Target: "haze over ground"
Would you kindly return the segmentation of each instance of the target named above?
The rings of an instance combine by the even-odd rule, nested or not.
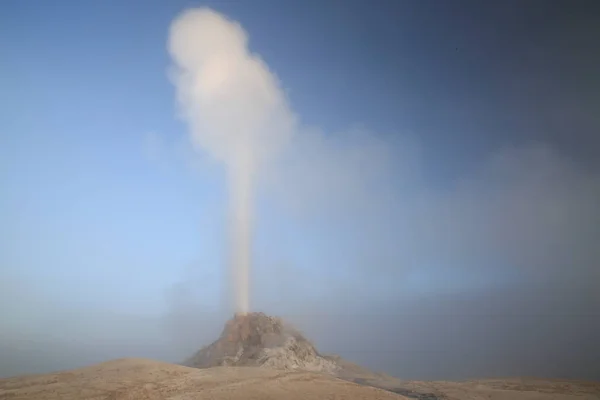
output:
[[[367,2],[310,1],[295,5],[276,2],[80,2],[4,1],[0,6],[0,49],[3,55],[0,91],[0,303],[0,372],[3,376],[68,368],[117,357],[138,356],[178,362],[214,339],[231,314],[226,277],[226,188],[222,166],[192,151],[186,127],[177,117],[174,88],[169,79],[168,32],[172,20],[189,6],[208,6],[240,23],[249,36],[249,46],[275,73],[299,122],[296,142],[258,190],[251,309],[283,316],[302,328],[323,352],[331,352],[402,378],[441,379],[518,375],[600,379],[594,368],[600,360],[598,305],[600,214],[599,130],[600,58],[596,51],[599,12],[596,3],[508,2],[493,5],[474,2],[382,2],[377,8]]]

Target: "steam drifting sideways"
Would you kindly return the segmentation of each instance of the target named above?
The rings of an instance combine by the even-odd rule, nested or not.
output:
[[[262,172],[287,144],[294,130],[295,120],[277,79],[258,55],[251,53],[248,48],[248,36],[239,24],[212,10],[204,8],[186,10],[171,25],[168,47],[174,64],[172,79],[175,86],[182,116],[188,124],[192,142],[197,151],[206,152],[226,167],[230,202],[230,255],[236,311],[242,313],[249,312],[249,276],[252,254],[252,228],[254,219],[253,200],[256,184]]]

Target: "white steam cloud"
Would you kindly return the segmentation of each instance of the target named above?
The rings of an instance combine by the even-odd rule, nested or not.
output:
[[[172,23],[169,41],[169,50],[175,65],[173,77],[182,114],[189,125],[192,141],[196,149],[210,153],[215,159],[225,165],[229,182],[231,230],[231,263],[233,270],[236,311],[244,313],[249,310],[249,273],[252,255],[253,198],[258,177],[267,164],[278,155],[292,135],[294,123],[294,117],[276,78],[263,61],[247,48],[248,36],[239,24],[210,9],[201,8],[186,11]]]

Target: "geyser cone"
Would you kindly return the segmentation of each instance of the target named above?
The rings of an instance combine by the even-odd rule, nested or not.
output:
[[[251,313],[245,314],[237,313],[234,318],[228,321],[219,339],[199,351],[184,363],[188,366],[202,368],[217,366],[258,366],[282,369],[299,369],[334,373],[338,368],[335,362],[319,353],[310,341],[305,338],[301,333],[285,324],[282,319],[265,315],[264,313]]]

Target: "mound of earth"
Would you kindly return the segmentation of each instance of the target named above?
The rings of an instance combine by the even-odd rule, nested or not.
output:
[[[237,314],[232,320],[228,321],[220,337],[210,345],[201,349],[182,364],[190,367],[203,368],[218,366],[241,366],[266,367],[287,370],[294,370],[298,369],[317,372],[335,373],[339,368],[335,361],[322,356],[311,343],[298,331],[286,324],[279,318],[268,316],[263,313],[251,313],[249,314]]]

